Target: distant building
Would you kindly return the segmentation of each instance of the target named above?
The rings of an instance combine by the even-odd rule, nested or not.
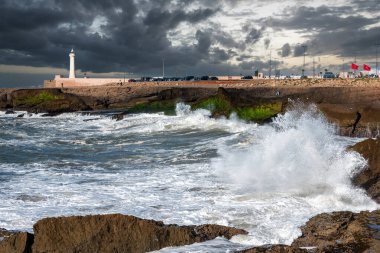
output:
[[[226,81],[229,80],[241,80],[242,78],[242,76],[217,76],[218,80]]]

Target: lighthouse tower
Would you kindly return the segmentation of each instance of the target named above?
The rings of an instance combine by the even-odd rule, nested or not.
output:
[[[73,49],[72,49],[69,55],[70,59],[70,67],[69,78],[75,78],[75,54]]]

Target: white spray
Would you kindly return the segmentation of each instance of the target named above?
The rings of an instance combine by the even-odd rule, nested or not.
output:
[[[257,131],[252,133],[254,139],[252,144],[242,150],[238,150],[227,147],[220,147],[220,158],[214,160],[213,164],[219,176],[234,184],[239,189],[254,193],[289,193],[304,196],[318,195],[330,193],[341,199],[354,198],[356,197],[364,201],[363,197],[368,201],[360,189],[353,189],[349,179],[362,168],[366,162],[358,153],[346,151],[347,144],[335,134],[335,127],[329,124],[315,106],[298,105],[283,115],[278,116],[270,126],[260,127]],[[351,194],[355,191],[359,194]]]

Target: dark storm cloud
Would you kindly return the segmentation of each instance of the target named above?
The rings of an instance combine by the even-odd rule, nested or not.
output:
[[[254,71],[257,70],[260,72],[268,72],[271,68],[273,76],[274,74],[274,70],[279,67],[279,66],[281,63],[280,61],[274,60],[269,61],[271,60],[264,61],[258,59],[251,61],[245,61],[241,62],[239,66],[244,70],[250,70]]]
[[[37,66],[66,67],[68,50],[73,46],[77,52],[77,66],[84,71],[102,72],[131,70],[137,72],[143,69],[156,68],[163,57],[173,60],[167,63],[175,66],[180,60],[182,64],[195,64],[207,55],[213,40],[208,32],[198,31],[194,36],[198,44],[179,47],[173,47],[167,36],[170,31],[182,23],[190,25],[206,20],[217,12],[219,7],[214,3],[215,8],[187,8],[193,1],[139,1],[138,6],[136,1],[130,0],[115,0],[110,2],[97,0],[36,1],[26,0],[15,1],[5,0],[0,3],[0,15],[2,19],[0,26],[0,64],[7,64]],[[95,33],[88,28],[94,26],[100,28],[100,33]]]
[[[336,7],[333,2],[328,6],[306,7],[310,1],[295,1],[293,5],[270,18],[255,19],[254,14],[260,10],[258,3],[252,4],[252,10],[237,8],[242,3],[252,3],[248,0],[74,0],[1,0],[0,5],[0,64],[59,67],[67,69],[69,51],[73,46],[77,53],[76,66],[83,71],[104,72],[116,71],[152,74],[159,73],[163,56],[167,68],[182,74],[199,71],[205,74],[236,74],[243,70],[249,71],[250,67],[256,63],[268,69],[267,61],[252,61],[250,54],[255,55],[255,51],[271,47],[276,44],[275,37],[268,36],[268,28],[285,34],[288,29],[302,36],[307,47],[307,54],[311,56],[331,54],[345,56],[373,56],[380,33],[380,27],[375,25],[379,21],[378,0],[348,0],[347,7]],[[288,43],[276,49],[282,57],[303,55],[303,49],[289,38]],[[222,18],[229,14],[241,21],[242,28],[232,28],[218,19],[211,19],[215,15]]]
[[[154,29],[158,27],[161,29],[169,29],[174,28],[180,23],[186,21],[190,23],[196,23],[209,17],[215,13],[215,10],[207,9],[200,9],[193,11],[187,13],[182,10],[176,10],[172,12],[167,11],[163,11],[160,7],[156,9],[150,10],[144,20],[144,24]]]
[[[374,24],[374,20],[354,13],[352,7],[337,7],[321,6],[317,8],[302,6],[296,9],[291,9],[286,11],[281,18],[276,18],[268,20],[268,25],[278,28],[298,30],[303,31],[307,30],[312,31],[331,31],[348,28],[353,29],[357,29],[370,24]]]
[[[373,56],[373,46],[379,38],[379,26],[369,27],[378,23],[380,16],[370,17],[365,17],[361,15],[357,8],[351,7],[339,7],[323,6],[315,8],[302,6],[298,8],[290,10],[286,10],[280,18],[270,19],[266,20],[265,24],[276,29],[293,30],[301,34],[309,32],[303,36],[307,39],[303,44],[307,45],[307,52],[311,55],[331,54],[345,57],[349,56],[358,55],[365,57]],[[299,45],[295,45],[293,55],[298,56],[303,55],[303,48]],[[370,2],[365,6],[369,7],[374,3]]]
[[[225,50],[218,47],[216,47],[212,49],[211,58],[211,62],[214,64],[226,63],[228,60],[237,55],[238,54],[234,51],[230,49],[231,50]]]
[[[198,30],[196,33],[196,38],[198,41],[197,47],[197,51],[203,54],[207,54],[212,43],[211,39],[211,35],[209,33]]]

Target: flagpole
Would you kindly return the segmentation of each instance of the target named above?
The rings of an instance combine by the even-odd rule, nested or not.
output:
[[[378,48],[380,45],[380,44],[376,44],[375,47],[376,45],[376,75],[379,76],[378,67]]]

